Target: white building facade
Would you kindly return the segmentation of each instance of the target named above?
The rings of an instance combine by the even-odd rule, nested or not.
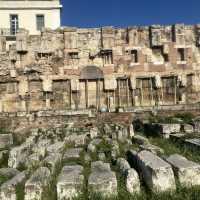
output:
[[[61,26],[61,10],[62,6],[59,0],[0,0],[0,35],[3,35],[8,37],[10,36],[14,36],[19,29],[27,29],[31,35],[38,35],[43,28],[48,28],[55,29]]]

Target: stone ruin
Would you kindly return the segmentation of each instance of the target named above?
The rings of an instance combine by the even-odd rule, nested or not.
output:
[[[135,135],[133,120],[136,116],[143,117],[148,110],[154,115],[160,109],[161,111],[188,110],[199,111],[200,55],[200,25],[191,26],[180,24],[170,26],[153,25],[149,27],[130,27],[124,29],[109,27],[85,29],[70,27],[63,27],[56,30],[45,29],[40,35],[31,35],[25,30],[20,30],[16,36],[16,42],[11,43],[8,51],[5,37],[0,36],[0,127],[9,128],[8,133],[0,134],[0,200],[16,200],[22,191],[24,200],[47,200],[51,194],[53,199],[63,200],[75,198],[86,193],[91,200],[92,193],[99,193],[106,198],[118,196],[119,175],[122,179],[127,193],[134,195],[140,194],[143,185],[153,192],[175,191],[178,183],[187,187],[200,185],[200,163],[177,154],[166,155],[164,149],[150,142],[148,138],[140,135]],[[200,149],[200,137],[192,134],[200,133],[200,119],[191,123],[170,123],[158,122],[146,124],[148,133],[154,130],[160,136],[169,140],[179,140],[188,148]],[[191,136],[185,139],[185,135]],[[111,113],[103,113],[107,111]]]
[[[136,126],[133,115],[122,113],[108,113],[95,119],[80,119],[65,123],[65,126],[50,128],[33,128],[28,129],[25,137],[22,141],[16,143],[16,137],[15,133],[0,134],[0,200],[45,200],[49,199],[56,200],[68,200],[76,198],[85,199],[98,199],[99,194],[104,199],[117,198],[122,188],[126,193],[121,194],[133,195],[134,199],[143,192],[144,187],[154,194],[165,192],[175,192],[180,186],[188,188],[195,186],[200,186],[200,164],[179,154],[175,154],[167,155],[162,146],[157,146],[151,143],[150,139],[136,131]],[[162,140],[163,134],[169,134],[168,140],[180,139],[181,127],[187,127],[188,123],[183,123],[178,129],[176,124],[170,124],[160,123],[159,126],[163,128],[158,130]],[[187,134],[190,139],[182,138],[187,148],[189,148],[189,144],[199,150],[200,142],[199,135],[200,131],[199,127],[200,121],[194,121],[193,132],[188,133],[186,128],[182,133]],[[2,165],[2,160],[6,158],[8,163]],[[196,139],[191,139],[194,132],[196,132]]]
[[[125,29],[109,27],[87,29],[70,27],[65,27],[55,30],[45,30],[39,35],[31,35],[25,30],[21,30],[16,36],[16,42],[11,44],[6,51],[6,38],[0,36],[0,107],[0,113],[8,113],[25,112],[27,113],[48,110],[76,110],[92,108],[99,110],[105,110],[112,111],[118,108],[124,109],[133,107],[144,106],[157,106],[182,104],[187,105],[199,102],[200,64],[200,25],[190,26],[182,24],[177,24],[172,26],[167,26],[153,25],[149,27],[129,27]]]

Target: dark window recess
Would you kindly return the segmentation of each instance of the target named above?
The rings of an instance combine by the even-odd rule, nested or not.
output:
[[[45,22],[44,15],[36,15],[36,20],[37,30],[40,31],[45,27]]]
[[[10,31],[11,35],[16,35],[17,32],[19,28],[19,24],[18,15],[10,15]]]
[[[132,59],[134,63],[138,63],[138,51],[136,50],[131,50]]]
[[[103,61],[104,64],[113,64],[113,55],[112,50],[105,50],[101,52],[101,54]]]
[[[155,54],[162,56],[164,60],[164,62],[169,62],[169,55],[165,53],[164,52],[164,48],[162,47],[156,46],[158,47],[153,47],[152,50],[154,53]]]
[[[163,54],[164,60],[165,62],[169,62],[169,58],[168,54]]]
[[[69,54],[68,52],[69,58],[69,59],[76,60],[74,59],[79,59],[79,55],[78,52],[70,52]]]
[[[178,52],[177,59],[179,61],[185,61],[185,49],[184,48],[180,48],[178,49],[177,50],[177,54]]]
[[[39,59],[45,59],[43,58],[47,59],[51,57],[52,55],[52,53],[39,53],[37,54]]]

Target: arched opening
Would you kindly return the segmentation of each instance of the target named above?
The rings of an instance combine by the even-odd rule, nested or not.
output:
[[[99,109],[99,108],[101,104],[101,95],[103,88],[103,77],[104,79],[103,71],[99,68],[96,66],[86,66],[81,70],[80,77],[81,80],[80,83],[81,90],[79,91],[82,91],[80,95],[80,100],[82,105],[87,108],[94,108]]]

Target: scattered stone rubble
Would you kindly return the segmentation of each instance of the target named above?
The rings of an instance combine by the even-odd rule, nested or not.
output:
[[[161,148],[150,143],[151,140],[144,136],[136,134],[134,130],[129,128],[131,126],[124,126],[124,131],[122,124],[116,123],[98,122],[98,124],[93,124],[89,127],[76,127],[76,124],[71,124],[64,127],[35,129],[30,129],[30,133],[22,143],[14,147],[14,142],[6,144],[6,150],[1,150],[8,152],[8,164],[7,168],[0,168],[0,198],[3,200],[16,200],[18,195],[16,188],[20,187],[24,192],[24,200],[43,200],[44,196],[48,198],[49,191],[53,191],[59,200],[72,199],[81,195],[87,190],[89,195],[96,193],[101,195],[107,198],[118,195],[118,191],[122,179],[126,192],[135,195],[140,193],[142,182],[147,187],[154,192],[173,191],[177,188],[175,180],[176,177],[180,184],[188,187],[196,185],[200,185],[200,164],[188,160],[180,155],[173,155],[166,157],[164,152]],[[198,139],[188,139],[187,142],[192,142],[196,145]]]

